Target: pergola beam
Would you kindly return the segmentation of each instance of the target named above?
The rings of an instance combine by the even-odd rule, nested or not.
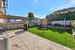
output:
[[[0,19],[25,19],[26,17],[15,16],[5,15],[0,15]]]

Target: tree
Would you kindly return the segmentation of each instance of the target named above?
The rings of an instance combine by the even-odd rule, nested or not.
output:
[[[31,12],[29,12],[28,15],[28,24],[29,26],[33,26],[34,22],[35,22],[34,19],[34,14]]]
[[[32,20],[34,19],[34,14],[31,12],[28,13],[28,18]]]
[[[63,14],[59,13],[57,14],[55,14],[55,20],[63,20]]]
[[[75,20],[75,12],[74,10],[71,14],[71,19],[74,20]]]

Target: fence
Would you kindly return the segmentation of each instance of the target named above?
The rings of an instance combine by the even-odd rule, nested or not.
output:
[[[72,21],[72,25],[75,29],[75,20]]]
[[[0,26],[3,27],[4,27],[9,30],[10,29],[16,29],[23,28],[24,27],[24,23],[0,23]]]

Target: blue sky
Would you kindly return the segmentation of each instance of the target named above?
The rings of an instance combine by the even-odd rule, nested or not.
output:
[[[74,7],[75,5],[75,0],[8,0],[8,3],[7,14],[12,15],[23,16],[27,16],[28,12],[33,12],[36,17],[43,18],[47,15],[57,10],[70,7]]]

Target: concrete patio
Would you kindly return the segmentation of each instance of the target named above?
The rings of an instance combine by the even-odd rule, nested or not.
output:
[[[13,30],[5,32],[9,35],[9,49],[12,50],[71,50],[71,49],[64,46],[56,43],[43,38],[39,36],[38,36],[26,31],[21,33],[22,34],[18,33],[20,34],[15,34],[15,32],[20,31],[20,30]],[[21,30],[22,31],[22,28]]]

